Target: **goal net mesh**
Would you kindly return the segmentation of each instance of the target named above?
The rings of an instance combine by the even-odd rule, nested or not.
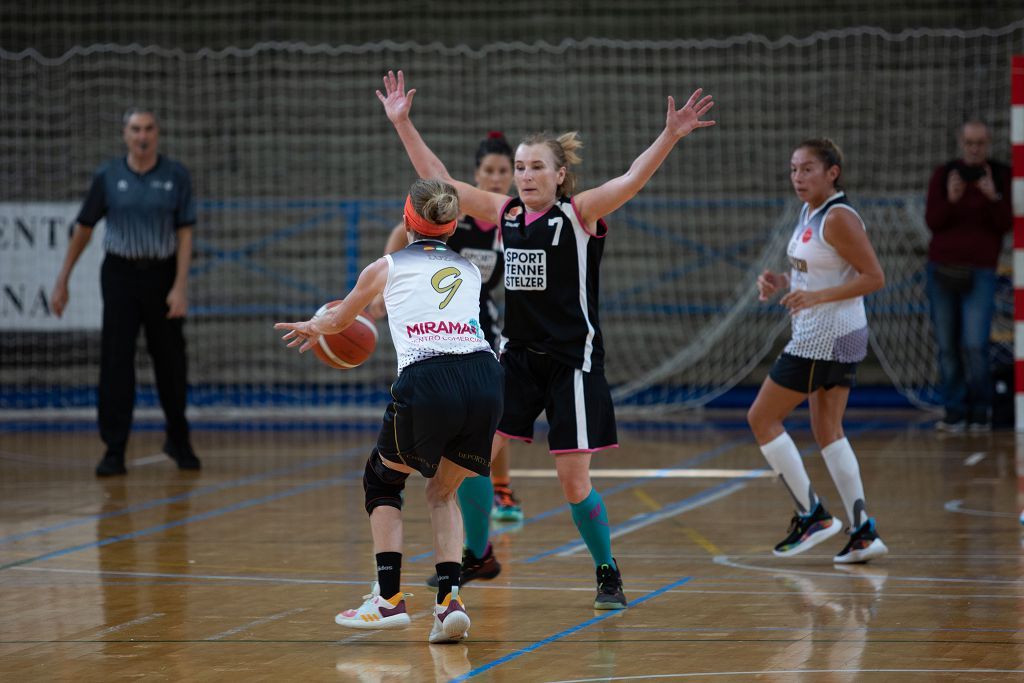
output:
[[[245,47],[187,49],[100,42],[49,55],[35,50],[0,50],[0,271],[7,270],[0,295],[0,409],[91,405],[99,368],[98,281],[83,268],[72,280],[70,310],[80,306],[85,320],[41,329],[52,279],[66,250],[68,228],[98,163],[122,153],[119,116],[131,104],[152,107],[161,117],[161,150],[190,168],[199,206],[187,331],[192,406],[373,408],[385,400],[396,362],[385,322],[380,321],[381,342],[372,358],[356,370],[340,372],[284,348],[272,322],[307,318],[322,302],[344,296],[363,267],[380,254],[414,173],[374,94],[386,69],[402,67],[418,92],[412,118],[455,177],[471,181],[476,142],[490,130],[502,130],[513,142],[529,132],[578,130],[584,142],[581,186],[590,187],[622,173],[662,129],[667,94],[682,102],[697,85],[715,96],[717,125],[683,140],[639,196],[611,216],[601,278],[601,324],[606,337],[608,377],[620,406],[651,410],[703,405],[738,384],[757,384],[788,334],[788,320],[779,305],[758,303],[753,282],[764,267],[783,268],[785,245],[799,209],[788,182],[788,161],[794,145],[806,137],[831,136],[846,152],[845,184],[885,268],[888,285],[867,300],[878,378],[924,406],[934,401],[935,356],[922,280],[929,233],[923,221],[925,189],[932,167],[955,154],[954,125],[968,117],[983,117],[995,130],[993,157],[1008,158],[1009,56],[1024,47],[1024,21],[997,28],[972,30],[851,28],[775,38],[749,34],[724,39],[643,41],[587,38],[550,42],[492,42],[474,47],[389,41],[359,44],[259,43]],[[1013,293],[1006,278],[999,294],[996,334],[1009,344]],[[15,278],[50,238],[50,260],[29,268],[45,278]],[[139,383],[152,384],[143,340],[139,340]],[[63,216],[59,229],[46,234],[46,215]]]

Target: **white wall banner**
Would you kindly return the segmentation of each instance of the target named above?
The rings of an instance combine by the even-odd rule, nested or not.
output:
[[[44,202],[0,203],[0,331],[59,331],[73,329],[101,329],[102,305],[99,280],[100,265],[103,257],[102,245],[104,222],[100,222],[93,231],[92,239],[75,266],[69,284],[69,302],[62,318],[56,318],[51,309],[50,296],[68,248],[72,226],[81,204],[74,202]]]

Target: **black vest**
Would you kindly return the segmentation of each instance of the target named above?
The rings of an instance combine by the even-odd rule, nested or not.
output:
[[[558,361],[587,372],[603,369],[603,342],[598,319],[599,270],[607,228],[602,219],[598,223],[596,236],[586,231],[568,197],[562,197],[543,215],[527,226],[525,205],[517,197],[507,203],[500,218],[504,247],[505,321],[504,334],[510,347],[518,346],[549,354]]]

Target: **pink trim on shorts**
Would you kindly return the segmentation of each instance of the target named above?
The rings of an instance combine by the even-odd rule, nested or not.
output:
[[[533,439],[531,438],[513,435],[503,432],[499,430],[496,430],[496,434],[499,434],[507,438],[528,443],[532,443]]]
[[[552,455],[556,455],[581,452],[586,453],[593,453],[607,449],[618,448],[619,444],[616,443],[611,445],[588,449],[578,449],[552,450],[550,451]]]

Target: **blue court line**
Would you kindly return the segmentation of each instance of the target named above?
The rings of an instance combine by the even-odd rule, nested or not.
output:
[[[147,510],[157,506],[199,497],[204,495],[242,486],[278,476],[292,474],[327,464],[365,451],[365,447],[353,447],[338,454],[256,475],[204,487],[173,496],[138,503],[121,509],[68,520],[35,530],[18,533],[0,538],[0,545],[65,529],[101,520]]]
[[[59,557],[86,549],[101,547],[178,527],[192,522],[201,521],[268,502],[342,482],[345,477],[314,482],[257,498],[244,501],[196,515],[132,532],[65,548],[29,558],[8,563],[0,566],[2,570]]]
[[[256,498],[250,499],[195,515],[121,535],[106,538],[65,548],[40,555],[0,565],[0,571],[41,561],[57,558],[83,550],[102,547],[125,540],[129,540],[179,527],[194,522],[202,521],[255,506],[345,482],[362,476],[363,472],[360,470],[344,476],[313,482]]]
[[[670,633],[709,632],[713,633],[726,631],[733,632],[787,632],[791,631],[802,632],[806,631],[846,633],[869,632],[893,633],[908,632],[1010,633],[1018,633],[1020,629],[1012,628],[964,628],[942,627],[872,627],[868,626],[848,627],[828,627],[822,626],[802,627],[798,626],[788,627],[761,627],[745,626],[739,627],[716,626],[712,627],[637,627],[619,628],[626,632],[654,633],[663,632]]]
[[[694,457],[658,471],[665,472],[674,469],[692,467],[711,459],[740,445],[750,443],[747,439],[726,442]],[[524,526],[570,510],[570,505],[566,503],[526,519],[521,523],[506,529],[492,530],[489,536],[490,540],[513,531],[517,531]],[[641,485],[652,480],[663,478],[663,474],[656,475],[629,480],[601,492],[602,496],[609,496]],[[412,557],[407,560],[411,563],[424,560],[434,555],[432,550]]]
[[[637,516],[611,527],[610,534],[618,530],[645,518],[696,502],[707,496],[713,495],[723,489],[740,482],[754,478],[754,474],[738,477],[734,477],[682,500],[676,501],[658,510]],[[533,563],[552,555],[580,545],[584,541],[576,539],[551,550],[546,551],[523,560],[524,564]],[[854,428],[845,429],[846,436],[852,436],[860,432],[875,428],[881,423],[874,421],[867,421]],[[657,477],[649,477],[641,479],[632,480],[611,489],[607,493],[617,492],[628,488],[632,488]],[[799,450],[802,457],[806,457],[810,453],[817,450],[817,443],[813,443]],[[713,451],[697,457],[698,461],[706,460],[718,454]],[[726,446],[752,442],[747,440],[724,443],[719,449]],[[570,508],[567,504],[558,510]]]
[[[467,680],[541,648],[546,645],[578,632],[600,622],[628,611],[628,609],[610,611],[604,614],[597,616],[502,657],[489,663],[471,670],[465,674],[451,680],[451,683],[455,683]],[[692,577],[685,577],[655,590],[633,601],[629,609],[633,609],[644,602],[685,584],[692,580]]]
[[[765,470],[758,470],[753,473],[738,477],[734,477],[686,498],[676,501],[657,510],[637,515],[625,521],[610,527],[609,532],[612,536],[618,531],[637,524],[653,517],[666,514],[683,507],[699,502],[739,483],[753,479]],[[576,539],[560,546],[538,554],[523,560],[522,564],[534,563],[550,556],[576,548],[584,548],[586,543],[582,540]]]

